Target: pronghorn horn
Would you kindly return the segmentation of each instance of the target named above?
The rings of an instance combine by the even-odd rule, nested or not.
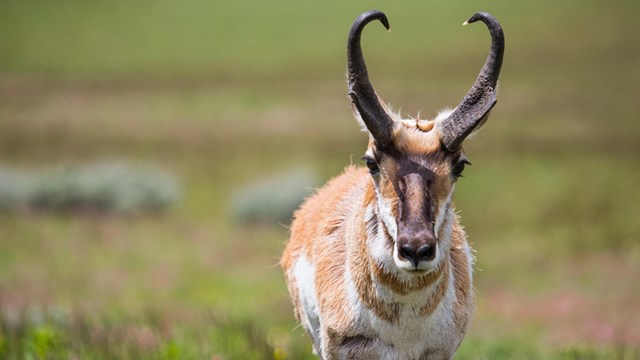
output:
[[[496,87],[503,60],[504,46],[504,35],[501,26],[493,16],[487,13],[481,12],[475,14],[462,25],[475,22],[479,20],[485,23],[491,35],[491,45],[489,55],[474,84],[457,107],[440,125],[443,143],[448,150],[453,151],[457,150],[468,135],[486,120],[490,111],[496,102]]]
[[[353,24],[349,32],[347,48],[348,50],[348,77],[349,95],[352,99],[353,103],[369,131],[378,145],[384,147],[391,143],[392,137],[393,120],[385,111],[376,94],[369,80],[367,69],[362,52],[360,41],[362,31],[365,26],[372,21],[379,20],[388,30],[390,27],[387,18],[383,12],[377,10],[373,10],[365,13],[358,17]]]

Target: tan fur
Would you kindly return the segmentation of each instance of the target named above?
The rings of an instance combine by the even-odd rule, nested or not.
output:
[[[374,296],[375,292],[374,285],[371,281],[372,275],[372,269],[375,265],[369,260],[368,252],[365,241],[359,241],[353,244],[352,252],[350,258],[352,259],[351,268],[353,276],[353,281],[359,297],[367,307],[373,311],[380,318],[390,322],[396,321],[398,316],[398,309],[392,304],[388,304],[381,301]],[[359,229],[360,237],[364,240],[365,236],[365,223],[360,221]],[[372,186],[368,186],[368,192],[373,192]]]
[[[474,307],[474,295],[471,280],[471,275],[468,270],[470,260],[464,252],[463,248],[466,244],[466,238],[462,229],[459,225],[453,227],[451,253],[451,262],[453,269],[456,299],[454,312],[456,325],[458,329],[461,333],[466,333],[472,314]]]
[[[414,154],[422,154],[431,153],[437,151],[440,146],[440,139],[434,131],[430,131],[433,127],[433,123],[429,126],[422,122],[422,126],[419,126],[420,121],[416,120],[413,125],[408,125],[411,123],[402,122],[403,126],[396,126],[394,137],[394,143],[400,152]],[[428,129],[426,132],[422,129]]]

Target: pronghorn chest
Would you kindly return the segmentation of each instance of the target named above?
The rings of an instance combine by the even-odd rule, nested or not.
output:
[[[432,358],[438,359],[451,357],[460,341],[460,335],[456,330],[454,311],[455,294],[452,286],[448,286],[447,290],[442,298],[432,311],[427,315],[422,313],[424,309],[425,303],[416,298],[426,294],[417,293],[399,300],[397,307],[397,318],[392,321],[382,319],[372,310],[364,306],[360,309],[357,323],[365,325],[361,331],[368,332],[370,337],[380,340],[375,342],[379,348],[373,352],[385,355],[381,358],[402,360]],[[432,289],[426,289],[425,293]]]

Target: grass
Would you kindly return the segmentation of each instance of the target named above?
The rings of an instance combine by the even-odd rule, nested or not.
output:
[[[377,2],[268,3],[255,1],[225,4],[196,0],[186,2],[154,1],[91,3],[68,0],[46,3],[27,0],[0,3],[0,161],[16,168],[33,169],[62,162],[87,163],[110,159],[156,164],[180,178],[184,191],[181,202],[165,213],[150,215],[0,213],[0,358],[312,359],[309,342],[296,323],[277,262],[288,231],[280,224],[246,225],[235,220],[231,211],[235,197],[251,184],[285,177],[295,169],[311,169],[323,181],[339,173],[346,164],[358,163],[366,141],[351,116],[344,83],[344,43],[349,23],[362,11],[379,7],[390,15],[392,34],[372,25],[363,42],[374,84],[384,98],[403,107],[403,112],[431,117],[433,109],[455,105],[476,75],[488,46],[488,36],[481,26],[460,27],[460,23],[476,10],[488,10],[500,18],[507,34],[507,49],[498,105],[485,129],[467,143],[466,152],[473,164],[457,187],[456,203],[477,253],[475,280],[478,304],[472,327],[456,359],[630,359],[640,357],[638,323],[640,237],[638,146],[640,128],[635,109],[640,74],[632,27],[638,4],[588,1],[514,3],[506,1],[437,3],[433,1]]]

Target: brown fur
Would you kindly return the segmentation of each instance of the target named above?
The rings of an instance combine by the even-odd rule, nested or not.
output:
[[[427,273],[423,275],[417,275],[409,282],[403,282],[395,275],[391,273],[374,263],[371,266],[371,273],[383,284],[388,287],[397,294],[404,295],[421,290],[431,285],[436,281],[440,279],[443,273],[445,273],[449,270],[447,265],[448,261],[445,261],[441,267],[436,271]]]

